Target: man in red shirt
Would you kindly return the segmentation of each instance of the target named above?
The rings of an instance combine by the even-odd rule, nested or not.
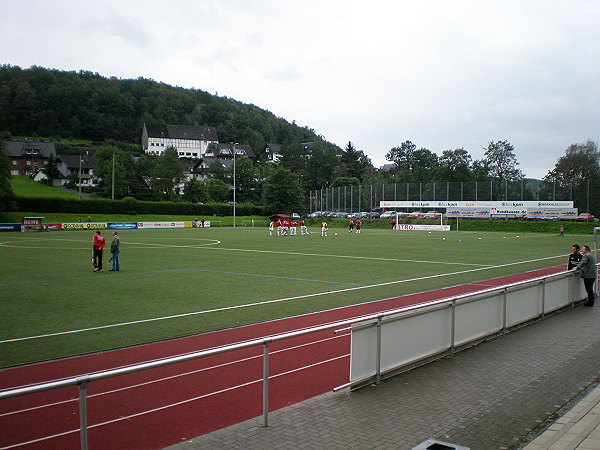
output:
[[[349,233],[352,233],[354,225],[354,223],[352,219],[350,219],[349,223],[349,227],[348,229]]]
[[[280,220],[275,220],[274,225],[274,226],[277,230],[277,235],[280,236],[282,231],[281,227],[281,223]]]
[[[355,223],[356,227],[356,233],[361,233],[361,227],[362,223],[358,218]]]
[[[93,238],[93,254],[92,261],[94,268],[94,272],[102,272],[102,266],[103,249],[106,244],[106,239],[102,236],[100,231],[98,230]]]

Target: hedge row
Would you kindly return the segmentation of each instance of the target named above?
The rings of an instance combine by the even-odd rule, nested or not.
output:
[[[120,200],[96,199],[27,198],[23,197],[14,197],[14,203],[17,211],[30,211],[87,214],[132,214],[187,215],[206,215],[229,216],[233,214],[232,205],[219,203],[207,204],[198,204],[186,202],[156,202],[140,201],[130,198]],[[241,204],[236,206],[236,214],[241,216],[262,215],[263,207],[246,204]]]

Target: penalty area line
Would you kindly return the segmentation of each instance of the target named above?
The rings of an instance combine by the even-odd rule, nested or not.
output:
[[[0,340],[0,344],[11,343],[30,340],[73,334],[127,326],[181,318],[231,310],[241,309],[251,307],[322,296],[342,293],[366,289],[425,280],[482,271],[487,270],[559,258],[564,258],[564,255],[547,257],[492,266],[464,270],[455,272],[424,276],[408,279],[391,281],[370,285],[366,285],[302,295],[232,306],[160,317],[151,318],[119,323],[58,332],[12,339]]]

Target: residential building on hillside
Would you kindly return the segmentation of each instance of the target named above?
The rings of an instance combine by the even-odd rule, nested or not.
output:
[[[237,158],[245,156],[252,160],[256,160],[256,156],[249,145],[243,144],[230,144],[218,143],[216,144],[212,144],[208,146],[203,156],[218,158],[216,159],[233,159],[233,153],[235,149],[235,157]]]
[[[168,125],[164,125],[144,124],[142,135],[142,147],[145,154],[160,155],[169,147],[175,147],[180,158],[199,158],[204,155],[209,144],[218,144],[218,138],[216,129],[212,127],[196,126]]]
[[[76,187],[81,183],[81,187],[97,187],[99,179],[94,175],[97,167],[97,163],[96,159],[88,154],[78,155],[68,155],[58,154],[56,160],[57,165],[62,177],[60,180],[59,185],[65,185],[68,181],[70,175],[77,175]]]
[[[263,149],[259,156],[261,161],[266,161],[274,163],[278,163],[282,158],[281,149],[281,145],[271,143],[267,143]]]
[[[5,142],[7,152],[10,162],[10,172],[14,177],[19,175],[32,177],[36,175],[40,170],[44,168],[50,155],[56,156],[56,151],[54,143],[37,141],[14,141],[10,140]]]
[[[219,164],[226,170],[231,170],[233,166],[233,158],[229,159],[224,159],[218,158],[211,156],[204,156],[197,160],[192,170],[192,177],[196,179],[201,181],[205,181],[208,177],[210,167],[214,164]]]

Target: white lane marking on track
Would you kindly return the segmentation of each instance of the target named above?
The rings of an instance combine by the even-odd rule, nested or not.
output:
[[[245,308],[308,298],[341,293],[372,288],[412,282],[457,275],[510,266],[565,257],[563,255],[548,257],[510,263],[493,266],[470,269],[460,271],[393,281],[328,291],[283,298],[251,303],[180,314],[139,320],[79,329],[11,339],[0,340],[0,344],[9,343],[78,333],[112,328],[179,318]]]
[[[178,378],[225,367],[257,359],[262,360],[264,356],[261,354],[199,369],[181,373],[174,375],[160,378],[119,388],[93,394],[87,396],[88,399],[120,392]],[[0,414],[0,417],[14,415],[31,411],[73,402],[78,402],[79,398],[70,398],[66,400],[40,405],[34,407],[22,409]],[[348,338],[348,335],[339,335],[322,339],[294,346],[284,348],[279,350],[271,351],[269,355],[272,355],[294,350],[312,345],[318,344],[342,338]],[[29,386],[34,384],[24,385],[11,387],[10,389],[16,389]],[[114,370],[131,366],[117,366],[112,369]],[[53,380],[47,380],[46,382],[60,381],[62,379],[55,379]],[[157,360],[151,360],[145,362],[152,362]],[[186,353],[177,356],[188,354]]]
[[[107,425],[125,420],[129,420],[138,417],[164,410],[169,408],[183,405],[192,402],[237,389],[249,386],[254,384],[263,383],[263,379],[262,378],[235,386],[227,388],[214,392],[187,399],[152,409],[136,413],[99,423],[88,426],[88,430],[102,426]],[[2,449],[9,449],[17,447],[29,445],[51,439],[71,434],[80,432],[79,428],[29,441],[11,445]],[[350,353],[319,362],[299,369],[296,369],[273,376],[273,378],[282,376],[302,370],[308,369],[314,367],[350,357]]]

